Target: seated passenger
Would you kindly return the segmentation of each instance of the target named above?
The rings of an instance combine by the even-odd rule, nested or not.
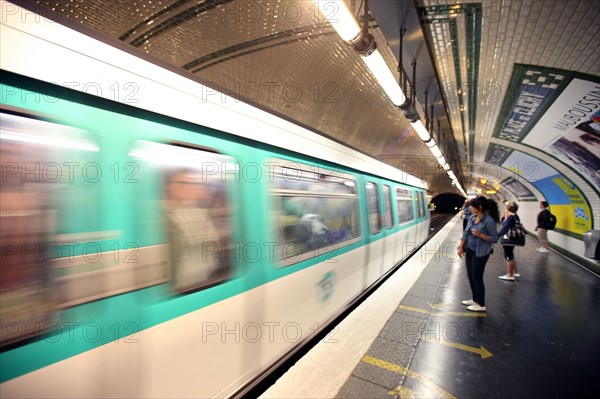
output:
[[[307,227],[310,233],[310,237],[309,244],[311,248],[317,248],[322,247],[329,244],[333,242],[333,237],[329,229],[325,223],[325,218],[320,215],[314,214],[306,214],[301,217],[301,223]]]
[[[168,220],[168,230],[171,259],[171,278],[174,289],[178,292],[184,292],[196,289],[207,283],[211,275],[219,266],[221,240],[206,205],[210,196],[206,184],[201,184],[198,178],[190,171],[179,171],[168,179],[166,208]]]

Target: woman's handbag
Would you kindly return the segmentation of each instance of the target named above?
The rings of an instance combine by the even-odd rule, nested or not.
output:
[[[514,246],[525,246],[525,237],[526,233],[522,225],[519,221],[515,220],[515,225],[509,228],[509,229],[505,235],[498,240],[501,245]]]

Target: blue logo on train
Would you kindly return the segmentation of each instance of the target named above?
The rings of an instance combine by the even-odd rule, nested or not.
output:
[[[335,271],[330,271],[323,275],[323,276],[317,284],[319,292],[319,296],[320,302],[325,302],[331,297],[333,293],[336,280],[336,275]]]

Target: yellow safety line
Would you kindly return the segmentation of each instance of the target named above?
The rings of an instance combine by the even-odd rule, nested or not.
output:
[[[401,305],[397,308],[424,314],[429,314],[432,316],[447,316],[468,317],[487,317],[487,313],[483,312],[431,312],[427,310],[423,309]]]
[[[426,314],[430,313],[428,310],[417,308],[401,305],[398,307],[401,309],[412,311],[414,312]]]
[[[441,303],[434,304],[430,303],[427,303],[431,308],[436,309],[441,309],[445,308],[450,305],[450,304],[443,302]]]
[[[388,395],[395,395],[400,398],[405,399],[415,399],[415,391],[414,391],[409,388],[401,386],[398,386],[398,387],[388,393]]]
[[[487,313],[483,312],[437,312],[435,313],[431,313],[431,315],[436,316],[448,316],[467,317],[487,317]]]
[[[384,360],[365,355],[362,360],[364,362],[386,370],[394,372],[398,374],[407,376],[415,379],[428,388],[433,391],[441,397],[445,399],[458,399],[451,394],[425,378],[419,374],[411,370],[399,365],[385,361]]]

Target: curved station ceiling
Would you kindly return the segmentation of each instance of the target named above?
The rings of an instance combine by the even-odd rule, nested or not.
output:
[[[514,199],[521,202],[547,200],[560,212],[574,214],[570,225],[561,226],[567,234],[581,239],[583,233],[598,224],[600,173],[600,10],[595,0],[508,0],[498,1],[392,0],[320,1],[296,0],[146,0],[124,1],[82,0],[40,0],[36,2],[15,2],[43,15],[107,41],[199,81],[216,90],[206,95],[227,93],[347,145],[427,181],[432,197],[443,193],[496,195],[498,199]],[[399,107],[382,86],[381,80],[369,65],[374,47],[383,60],[384,69],[413,105]],[[354,22],[354,28],[370,33],[371,42],[362,37],[357,43],[337,32],[346,12]],[[420,121],[432,140],[426,143],[413,121]]]

